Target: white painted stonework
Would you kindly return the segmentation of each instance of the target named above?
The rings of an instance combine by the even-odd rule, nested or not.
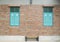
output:
[[[0,36],[0,42],[25,42],[25,36]]]
[[[46,4],[51,5],[60,5],[60,0],[32,0],[32,4],[35,5],[48,5]],[[0,0],[0,4],[11,4],[24,5],[29,5],[30,4],[30,0]]]
[[[38,5],[59,5],[60,4],[60,0],[33,0],[33,4]]]
[[[39,36],[39,40],[60,40],[60,36]]]
[[[60,42],[60,36],[39,36],[39,42]]]
[[[0,42],[25,42],[25,36],[0,36]],[[60,42],[60,36],[39,36],[39,41],[26,41],[29,42]]]

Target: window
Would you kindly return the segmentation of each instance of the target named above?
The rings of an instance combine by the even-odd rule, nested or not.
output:
[[[46,7],[42,8],[44,9],[43,15],[44,21],[44,26],[52,26],[53,24],[53,7]]]
[[[10,25],[13,26],[18,26],[20,21],[19,20],[20,16],[19,13],[20,15],[19,8],[20,7],[10,7]]]

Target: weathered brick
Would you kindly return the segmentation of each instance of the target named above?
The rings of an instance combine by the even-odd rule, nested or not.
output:
[[[54,6],[53,11],[54,15],[53,13],[53,26],[51,27],[44,27],[43,24],[43,7],[40,5],[21,5],[20,8],[20,26],[16,26],[18,27],[14,26],[12,26],[14,27],[10,26],[10,10],[8,5],[0,5],[0,35],[19,35],[32,36],[46,35],[60,35],[60,6]]]

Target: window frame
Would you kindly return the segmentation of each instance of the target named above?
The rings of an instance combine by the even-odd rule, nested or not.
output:
[[[52,6],[43,6],[43,26],[46,27],[52,27],[54,25],[54,21],[53,23],[54,19],[53,19],[54,15],[53,8],[55,7]],[[44,25],[44,8],[52,8],[52,25]]]
[[[20,7],[18,6],[11,6],[10,9],[10,26],[19,26],[20,25]],[[18,8],[19,11],[17,12],[16,13],[19,13],[19,25],[15,25],[17,24],[14,25],[11,25],[11,11],[12,13],[15,13],[15,12],[16,11],[12,12],[11,9],[12,8]]]

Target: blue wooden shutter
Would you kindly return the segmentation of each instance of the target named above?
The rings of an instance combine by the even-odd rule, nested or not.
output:
[[[15,21],[14,23],[15,19],[14,14],[13,12],[10,12],[10,25],[15,25]]]
[[[44,26],[52,26],[53,24],[53,9],[50,7],[45,7],[44,10]]]
[[[15,25],[19,25],[19,19],[20,21],[19,16],[19,12],[15,12]]]
[[[20,21],[19,22],[20,18],[19,20],[20,17],[19,12],[19,8],[17,7],[11,7],[10,10],[10,25],[14,26],[18,26]]]

